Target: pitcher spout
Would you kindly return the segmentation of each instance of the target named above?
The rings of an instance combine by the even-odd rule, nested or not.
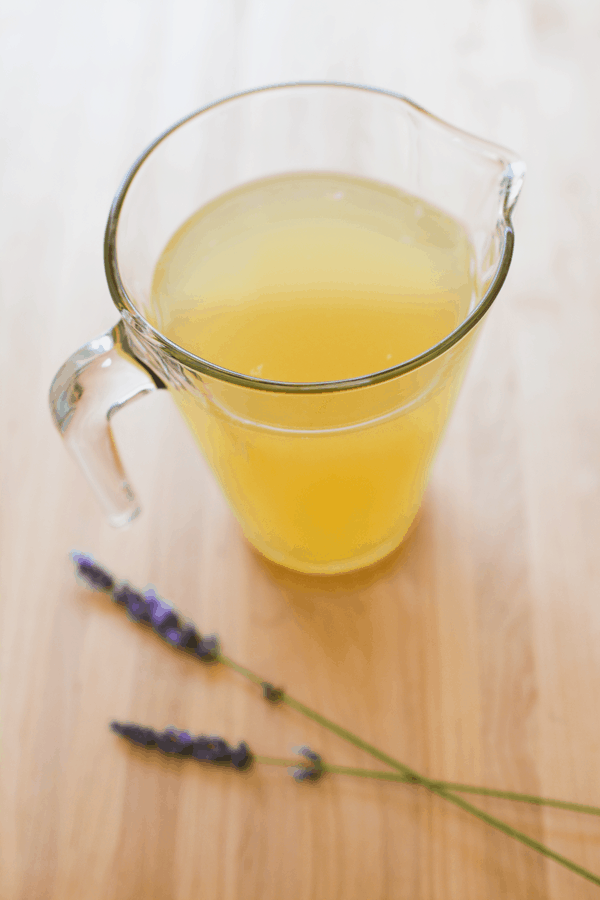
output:
[[[520,193],[526,172],[526,166],[524,162],[520,160],[514,160],[508,164],[502,179],[501,185],[503,191],[504,201],[503,208],[505,217],[509,220]]]

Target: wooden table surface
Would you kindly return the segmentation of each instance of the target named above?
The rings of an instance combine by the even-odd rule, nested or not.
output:
[[[308,743],[332,763],[385,768],[291,709],[268,706],[255,688],[224,667],[207,668],[176,653],[75,581],[68,551],[86,550],[139,587],[151,583],[206,631],[219,633],[226,653],[425,775],[600,805],[600,353],[599,5],[591,0],[426,0],[422,3],[336,0],[203,0],[82,2],[6,0],[1,15],[2,172],[0,365],[2,386],[0,900],[189,900],[203,896],[227,900],[473,900],[598,897],[600,889],[419,788],[331,776],[316,786],[297,785],[283,769],[258,767],[246,776],[135,751],[107,728],[111,718],[246,739],[256,753],[287,757],[295,745]],[[402,549],[374,570],[335,579],[302,577],[267,564],[250,549],[165,392],[144,398],[114,420],[117,439],[144,510],[129,530],[112,531],[50,422],[46,393],[56,371],[70,353],[118,319],[103,279],[102,236],[110,201],[128,165],[155,135],[187,112],[237,90],[275,82],[312,79],[352,81],[399,91],[451,123],[515,149],[528,162],[528,175],[515,217],[516,251],[510,275],[485,325],[415,529]],[[600,819],[495,800],[472,801],[600,875]]]

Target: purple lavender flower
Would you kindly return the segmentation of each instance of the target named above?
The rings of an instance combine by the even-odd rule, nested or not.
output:
[[[294,748],[294,751],[308,760],[309,764],[304,763],[291,769],[290,773],[298,783],[305,781],[314,782],[321,778],[324,772],[321,756],[306,746]]]
[[[94,562],[91,557],[81,553],[72,553],[78,575],[90,586],[112,593],[112,600],[126,609],[130,618],[137,622],[150,625],[157,634],[172,646],[191,653],[205,662],[215,661],[219,657],[220,649],[218,637],[214,635],[202,636],[191,622],[185,622],[169,602],[160,597],[151,586],[141,593],[125,582],[116,585],[112,576]]]
[[[169,755],[191,756],[200,761],[221,764],[228,763],[239,770],[248,768],[252,764],[253,756],[247,744],[241,741],[236,748],[230,747],[225,740],[217,736],[202,736],[192,737],[189,732],[179,730],[171,726],[161,732],[132,723],[120,723],[113,720],[111,727],[113,731],[134,743],[146,747],[156,747],[162,752]]]
[[[76,551],[72,551],[71,557],[76,567],[76,573],[89,587],[107,592],[112,591],[115,583],[111,574],[102,567],[97,564],[91,556]]]

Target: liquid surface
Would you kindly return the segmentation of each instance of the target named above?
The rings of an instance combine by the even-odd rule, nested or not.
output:
[[[474,295],[470,246],[462,227],[439,211],[414,198],[375,183],[332,175],[298,175],[254,183],[216,200],[190,218],[171,239],[156,267],[153,289],[154,324],[171,340],[201,357],[231,370],[272,380],[302,382],[344,379],[390,368],[428,349],[452,331],[467,313]],[[419,509],[433,456],[458,390],[473,334],[432,362],[393,380],[357,390],[305,395],[251,390],[203,375],[195,390],[172,386],[173,395],[221,485],[248,539],[271,560],[301,571],[327,573],[347,571],[376,561],[399,545]]]
[[[470,246],[462,226],[424,202],[378,183],[334,175],[298,175],[255,182],[220,198],[191,217],[171,239],[156,267],[152,296],[156,324],[165,336],[196,355],[236,372],[273,380],[297,382],[336,380],[359,376],[392,367],[427,350],[451,332],[466,315],[471,301]]]

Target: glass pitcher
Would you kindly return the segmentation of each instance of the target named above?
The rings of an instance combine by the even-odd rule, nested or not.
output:
[[[50,401],[53,419],[115,527],[135,518],[140,508],[123,470],[109,425],[114,412],[146,392],[167,388],[191,428],[248,540],[270,560],[303,572],[338,573],[372,564],[400,545],[420,506],[434,456],[455,401],[475,337],[508,272],[513,248],[511,214],[521,188],[525,166],[513,153],[453,128],[405,98],[381,90],[342,84],[313,83],[273,86],[236,95],[189,115],[158,138],[134,163],[113,201],[105,234],[105,266],[110,293],[121,317],[112,330],[88,343],[64,363],[51,386]],[[227,368],[215,359],[203,358],[161,332],[152,303],[152,285],[157,261],[174,234],[201,208],[245,184],[298,173],[331,173],[388,186],[439,211],[463,227],[470,242],[469,305],[452,331],[419,353],[389,367],[340,380],[277,381]]]

